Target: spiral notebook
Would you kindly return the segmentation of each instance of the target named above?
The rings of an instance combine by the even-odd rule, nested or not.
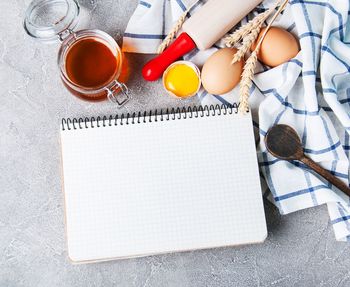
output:
[[[74,262],[89,262],[151,255],[164,253],[263,242],[267,234],[251,115],[239,115],[234,107],[211,107],[198,108],[133,114],[106,117],[71,119],[62,119],[61,138],[64,194],[65,200],[66,233],[69,259]]]

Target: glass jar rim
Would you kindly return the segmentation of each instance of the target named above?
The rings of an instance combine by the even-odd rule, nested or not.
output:
[[[92,94],[104,91],[108,86],[113,84],[119,77],[121,73],[123,62],[122,52],[117,42],[107,33],[97,29],[85,29],[72,33],[69,37],[65,38],[59,50],[58,55],[57,61],[60,71],[61,76],[65,83],[71,88],[79,92],[83,93]],[[106,42],[110,48],[116,51],[116,52],[119,57],[118,62],[118,66],[115,73],[111,78],[110,82],[105,84],[106,85],[97,88],[85,87],[78,85],[70,80],[64,68],[66,54],[73,45],[84,38],[97,38]]]
[[[44,41],[54,41],[58,40],[61,34],[68,30],[73,30],[76,25],[77,25],[80,12],[80,7],[77,0],[33,0],[29,5],[26,11],[23,26],[28,35],[34,38]]]

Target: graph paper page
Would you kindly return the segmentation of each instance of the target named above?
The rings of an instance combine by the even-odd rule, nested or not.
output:
[[[258,169],[251,116],[227,115],[203,117],[135,124],[88,128],[66,130],[61,132],[62,158],[66,221],[66,229],[69,257],[74,262],[104,260],[207,248],[262,242],[266,236],[266,227]]]

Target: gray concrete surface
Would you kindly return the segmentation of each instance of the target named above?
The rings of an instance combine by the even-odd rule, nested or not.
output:
[[[269,233],[266,242],[261,245],[191,252],[87,265],[71,265],[67,258],[64,235],[63,201],[60,178],[59,124],[60,118],[68,116],[103,115],[117,112],[109,103],[92,104],[75,99],[66,91],[59,79],[56,64],[58,44],[44,45],[28,38],[22,28],[22,19],[28,0],[1,0],[0,5],[0,213],[0,287],[109,286],[350,286],[350,244],[336,242],[330,225],[326,208],[321,207],[281,217],[270,203],[265,204]],[[129,85],[133,92],[133,99],[128,106],[128,112],[185,105],[195,102],[180,102],[165,95],[159,84],[144,83],[140,76],[140,69],[148,57],[141,55],[128,55],[132,74]],[[90,10],[88,27],[104,30],[120,40],[128,19],[138,1],[99,1],[93,12],[88,6],[87,1],[81,3]]]

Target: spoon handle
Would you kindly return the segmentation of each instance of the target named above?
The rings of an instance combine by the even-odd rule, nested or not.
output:
[[[305,155],[299,160],[309,167],[328,181],[333,185],[342,191],[347,195],[350,196],[350,188],[343,182],[339,179],[323,168],[311,159]]]

